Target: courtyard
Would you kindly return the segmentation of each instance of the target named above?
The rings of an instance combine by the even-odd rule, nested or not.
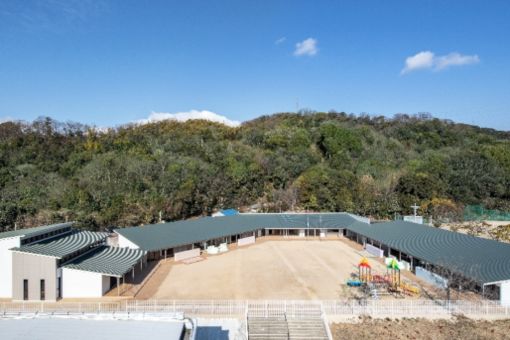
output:
[[[236,249],[220,255],[209,256],[203,261],[190,264],[177,263],[170,261],[163,262],[151,279],[136,298],[171,299],[305,299],[338,299],[351,297],[353,290],[346,287],[345,283],[352,272],[356,272],[360,259],[368,254],[350,246],[347,242],[336,240],[321,241],[317,240],[294,240],[285,241],[267,240],[250,246]],[[379,261],[371,261],[374,271],[384,272],[385,268]]]

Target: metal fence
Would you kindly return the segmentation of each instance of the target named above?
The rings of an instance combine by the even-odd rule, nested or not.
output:
[[[345,317],[367,315],[374,317],[424,317],[428,316],[445,317],[456,314],[479,318],[490,318],[497,317],[510,318],[510,307],[506,307],[492,301],[444,301],[422,300],[278,300],[143,300],[128,300],[116,302],[8,302],[0,303],[0,314],[19,314],[30,313],[53,314],[89,314],[98,313],[149,314],[182,313],[191,316],[243,317],[247,315],[254,316],[273,316],[284,315],[291,317],[341,316]]]
[[[464,221],[480,221],[484,220],[497,221],[510,221],[510,212],[495,210],[486,209],[481,205],[467,205],[464,210]]]

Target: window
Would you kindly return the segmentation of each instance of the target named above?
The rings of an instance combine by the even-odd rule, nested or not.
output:
[[[25,279],[23,281],[23,300],[28,300],[29,296],[28,295],[29,291],[28,290],[28,281],[29,280]]]
[[[57,282],[57,298],[61,298],[62,296],[62,286],[61,277],[58,277]]]
[[[45,300],[45,281],[46,280],[42,279],[40,281],[40,300]]]

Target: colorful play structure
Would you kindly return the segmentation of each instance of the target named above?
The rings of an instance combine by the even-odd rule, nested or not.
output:
[[[386,274],[372,274],[372,267],[367,258],[363,257],[357,265],[358,272],[352,274],[350,279],[347,280],[346,284],[350,287],[360,287],[365,293],[369,294],[372,298],[377,299],[382,295],[387,295],[392,294],[398,296],[411,295],[419,295],[421,289],[409,283],[402,282],[401,277],[401,271],[398,261],[394,258],[387,259],[386,264]]]

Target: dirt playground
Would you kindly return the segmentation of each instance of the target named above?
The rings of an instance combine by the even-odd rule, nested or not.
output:
[[[163,263],[151,280],[136,298],[175,299],[328,299],[348,298],[351,290],[344,285],[351,272],[357,271],[357,264],[366,253],[355,249],[342,241],[293,240],[291,241],[263,241],[251,246],[236,249],[223,254],[208,256],[206,260],[190,264],[177,263],[170,261]],[[375,261],[371,261],[375,271],[385,272],[384,265]]]

